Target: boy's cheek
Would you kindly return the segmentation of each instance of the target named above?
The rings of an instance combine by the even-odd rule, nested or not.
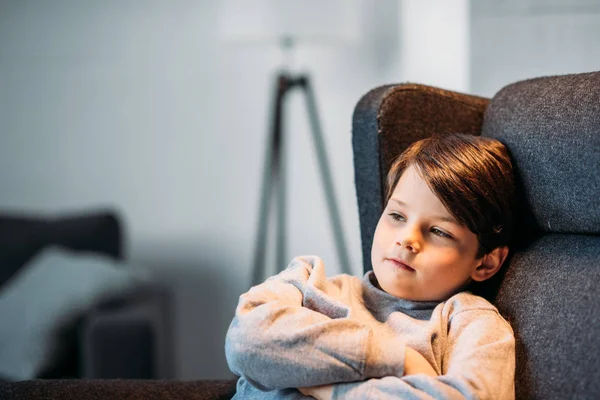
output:
[[[393,243],[395,234],[393,230],[388,226],[384,223],[380,223],[377,227],[374,236],[374,243],[379,247],[392,244]]]

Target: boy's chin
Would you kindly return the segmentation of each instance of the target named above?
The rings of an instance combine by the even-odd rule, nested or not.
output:
[[[447,295],[445,294],[423,293],[415,293],[410,291],[406,291],[396,287],[387,287],[386,285],[382,285],[376,278],[374,283],[376,287],[390,295],[403,300],[419,302],[441,302],[446,300],[456,293],[454,291]]]

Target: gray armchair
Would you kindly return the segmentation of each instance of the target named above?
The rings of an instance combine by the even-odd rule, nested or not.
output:
[[[480,290],[480,294],[493,301],[513,326],[517,342],[516,394],[518,399],[600,399],[600,88],[600,72],[540,78],[516,83],[504,88],[490,100],[420,85],[396,85],[377,88],[370,92],[359,102],[354,114],[353,139],[356,187],[359,207],[364,270],[370,269],[370,246],[377,221],[382,210],[384,177],[394,156],[412,142],[435,133],[460,132],[497,138],[507,146],[513,159],[522,196],[518,219],[520,226],[513,248],[513,255],[502,275]]]
[[[521,225],[513,247],[514,251],[503,274],[481,290],[481,294],[493,301],[514,327],[517,340],[516,392],[519,399],[600,398],[600,304],[600,195],[600,72],[535,79],[508,85],[491,100],[420,85],[391,85],[374,89],[361,99],[354,112],[353,141],[356,186],[360,218],[364,270],[370,269],[370,246],[377,221],[382,209],[384,177],[393,157],[414,141],[434,133],[459,132],[495,137],[507,145],[516,167],[522,198],[519,219]],[[187,382],[165,381],[37,381],[11,383],[0,387],[0,398],[29,399],[53,398],[120,399],[208,399],[229,398],[235,392],[235,381],[203,381]]]

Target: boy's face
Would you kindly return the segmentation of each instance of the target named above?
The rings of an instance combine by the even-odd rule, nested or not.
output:
[[[477,259],[478,241],[476,235],[465,226],[458,223],[432,191],[414,167],[410,166],[404,172],[398,182],[380,218],[374,236],[371,259],[374,272],[381,288],[390,294],[408,300],[423,301],[444,300],[463,288],[469,281],[475,270],[481,263],[482,259]]]

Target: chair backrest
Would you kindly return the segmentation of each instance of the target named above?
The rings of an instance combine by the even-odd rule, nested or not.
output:
[[[362,98],[355,110],[353,124],[353,144],[356,186],[360,218],[364,270],[370,270],[370,248],[376,224],[382,209],[385,176],[394,157],[414,141],[437,133],[460,132],[493,137],[504,143],[511,153],[522,198],[520,212],[520,233],[514,253],[498,282],[497,295],[490,298],[514,327],[517,343],[516,398],[600,398],[600,72],[533,79],[506,86],[491,100],[420,85],[392,85],[374,89]]]

